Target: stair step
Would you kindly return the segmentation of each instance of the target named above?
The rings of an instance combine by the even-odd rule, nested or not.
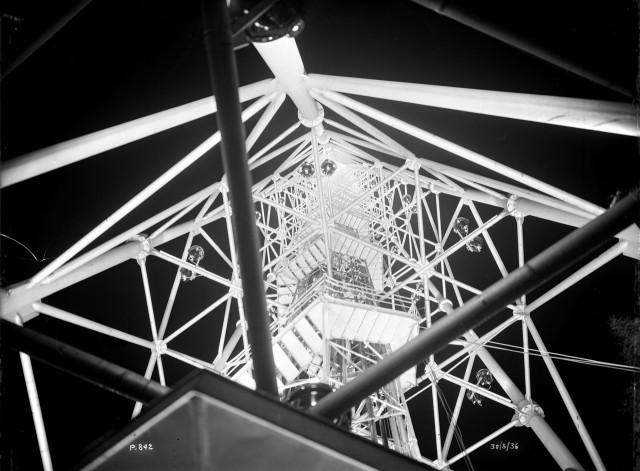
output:
[[[299,280],[300,280],[304,279],[305,275],[304,271],[295,261],[291,261],[289,264],[289,269],[294,276]]]
[[[324,330],[323,319],[322,304],[315,306],[315,308],[311,309],[307,315],[307,317],[319,332],[323,332]]]
[[[304,251],[302,255],[303,255],[304,259],[309,267],[313,268],[317,267],[318,263],[318,260],[311,253],[308,249]]]
[[[312,357],[304,345],[291,330],[282,337],[281,342],[289,352],[293,359],[298,365],[300,370],[305,370],[312,360]]]
[[[297,367],[292,362],[287,355],[280,346],[276,344],[273,347],[274,361],[277,369],[283,375],[287,382],[291,382],[299,375],[299,371]]]
[[[316,260],[320,263],[321,263],[325,260],[324,249],[325,248],[320,249],[317,244],[319,242],[316,242],[309,247],[309,251]]]
[[[318,335],[309,322],[306,318],[302,318],[295,324],[294,328],[303,339],[306,344],[315,354],[320,354],[323,350],[323,343],[322,338]]]

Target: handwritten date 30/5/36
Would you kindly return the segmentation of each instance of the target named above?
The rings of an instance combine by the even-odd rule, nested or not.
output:
[[[508,451],[517,450],[519,446],[517,442],[509,442],[511,441],[506,442],[500,441],[501,442],[492,443],[490,444],[490,448],[491,450],[502,451]]]

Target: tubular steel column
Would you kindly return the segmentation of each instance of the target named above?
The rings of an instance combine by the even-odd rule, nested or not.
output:
[[[216,112],[217,108],[215,97],[208,97],[88,134],[16,157],[4,162],[0,182],[0,188],[6,187],[90,157],[95,156],[116,148],[198,119]],[[274,80],[265,80],[241,87],[240,98],[242,103],[272,92],[275,86]]]
[[[322,183],[322,177],[317,138],[315,129],[311,128],[310,132],[311,136],[312,147],[317,184],[318,198],[318,202],[320,209],[320,216],[325,248],[325,254],[327,266],[327,274],[331,279],[333,277],[331,254],[332,250],[325,203],[324,198],[324,189]],[[326,185],[330,185],[328,181]]]
[[[242,239],[243,250],[238,251],[239,266],[243,287],[243,296],[248,327],[248,334],[251,345],[256,387],[277,397],[278,392],[262,274],[262,265],[259,255],[259,246],[251,188],[252,184],[247,159],[244,129],[241,118],[241,109],[239,103],[237,70],[232,45],[231,29],[225,0],[201,0],[203,18],[204,36],[213,91],[218,105],[217,123],[222,136],[221,145],[223,168],[228,179],[231,201],[233,207],[232,222],[235,236],[238,240]]]
[[[573,471],[584,471],[584,468],[576,466],[577,461],[575,457],[562,443],[557,435],[540,415],[534,413],[529,420],[530,427],[547,449],[556,461],[562,470]]]
[[[44,422],[40,405],[31,359],[26,353],[19,352],[20,359],[24,375],[26,387],[33,419],[44,471],[52,471],[53,467]],[[22,320],[19,315],[15,315],[15,321],[17,325],[22,326]]]
[[[638,193],[632,193],[612,208],[583,227],[573,232],[538,255],[513,272],[507,277],[500,280],[459,308],[451,315],[436,322],[431,328],[372,367],[334,393],[330,394],[321,400],[311,411],[316,414],[328,417],[335,417],[370,394],[387,384],[395,378],[427,357],[443,348],[453,339],[489,319],[510,302],[540,285],[573,263],[583,258],[623,229],[638,221],[640,210],[640,198]]]
[[[5,67],[0,77],[0,81],[7,77],[10,73],[18,67],[58,32],[90,3],[92,0],[82,0],[68,10],[64,15],[48,28],[27,46],[24,51],[19,54],[14,60]]]

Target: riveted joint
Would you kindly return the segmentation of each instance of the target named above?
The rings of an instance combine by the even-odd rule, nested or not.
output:
[[[136,255],[136,258],[139,264],[143,264],[147,257],[150,253],[152,248],[151,242],[146,234],[141,234],[134,236],[129,240],[133,242],[138,242],[139,246],[139,251]]]
[[[311,120],[304,117],[300,111],[298,111],[298,118],[302,125],[309,128],[313,128],[323,123],[324,117],[324,109],[320,103],[316,103],[316,105],[318,112],[317,116]]]
[[[515,195],[511,195],[507,201],[506,204],[506,209],[508,213],[518,219],[522,219],[524,218],[524,214],[520,211],[518,211],[518,204],[517,199],[518,199]]]
[[[438,365],[434,361],[429,361],[426,365],[424,376],[430,379],[434,382],[438,381],[443,374]]]
[[[545,415],[543,410],[538,404],[533,401],[523,400],[518,405],[518,411],[513,417],[519,421],[519,424],[516,426],[523,426],[530,427],[530,422],[533,417],[537,415],[543,418]]]
[[[316,127],[315,130],[318,142],[320,144],[324,146],[329,144],[330,138],[330,137],[326,131],[323,127]]]
[[[527,309],[526,305],[524,305],[518,304],[513,312],[513,316],[514,316],[522,320],[526,319],[530,315]]]
[[[229,292],[232,298],[238,299],[239,298],[242,296],[242,289],[238,287],[233,287],[229,289]]]
[[[446,312],[453,310],[453,304],[451,300],[445,298],[440,301],[439,300],[438,306],[441,311]]]
[[[420,167],[419,161],[415,155],[411,154],[412,155],[407,156],[407,169],[412,170],[419,169]]]

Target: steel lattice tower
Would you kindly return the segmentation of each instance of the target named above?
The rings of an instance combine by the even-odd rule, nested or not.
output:
[[[541,122],[561,110],[564,116],[553,123],[587,129],[607,120],[606,132],[637,135],[632,110],[627,105],[566,98],[541,97],[440,87],[306,74],[294,39],[284,38],[255,46],[276,77],[240,88],[241,102],[255,100],[244,109],[243,120],[259,115],[246,140],[253,174],[268,168],[268,175],[253,185],[255,220],[259,233],[274,357],[281,394],[308,383],[322,382],[337,388],[393,352],[490,285],[474,286],[467,273],[490,268],[504,278],[509,272],[491,235],[494,225],[509,229],[517,242],[519,266],[525,263],[524,223],[541,219],[578,228],[604,211],[600,207],[344,95],[351,94],[446,107]],[[163,358],[169,357],[255,388],[243,303],[244,292],[236,263],[243,237],[234,237],[230,219],[233,210],[224,178],[101,244],[93,244],[96,238],[221,141],[217,131],[32,279],[2,291],[2,317],[23,323],[40,313],[149,349],[147,379],[157,369],[161,383],[165,384]],[[620,254],[638,259],[639,229],[631,227],[619,235],[617,244],[536,299],[520,298],[508,306],[503,321],[482,336],[470,330],[444,351],[429,358],[353,408],[351,431],[442,470],[477,448],[515,426],[531,426],[560,464],[576,461],[544,419],[543,404],[537,404],[529,364],[531,340],[543,355],[548,352],[531,314],[568,287]],[[138,262],[148,311],[151,336],[145,339],[50,305],[41,299],[116,265]],[[216,100],[206,99],[93,134],[56,152],[60,162],[69,163],[214,112]],[[464,402],[491,401],[504,407],[504,421],[499,428],[486,430],[485,438],[460,450],[454,444],[457,424]],[[378,122],[519,182],[520,186],[432,161],[421,150],[411,150],[372,123]],[[417,440],[405,394],[417,385],[432,397],[434,455],[424,455]],[[507,329],[522,329],[522,385],[510,377],[484,346]],[[605,467],[551,358],[543,358],[596,469]],[[150,258],[175,266],[173,284],[160,313],[147,272]],[[277,116],[291,123],[287,130],[255,152],[254,146],[288,95],[297,106],[298,116]],[[220,331],[208,333],[207,355],[196,355],[175,339],[192,336],[205,315],[220,318]],[[196,312],[181,311],[179,325],[171,321],[176,301],[204,291],[221,293]],[[23,161],[2,174],[4,187],[43,172],[45,153],[35,154],[28,159],[42,164],[35,171]],[[441,382],[457,387],[450,418],[446,416],[439,399]],[[40,439],[47,441],[42,422],[34,412]],[[25,374],[30,375],[29,360],[24,357]]]

